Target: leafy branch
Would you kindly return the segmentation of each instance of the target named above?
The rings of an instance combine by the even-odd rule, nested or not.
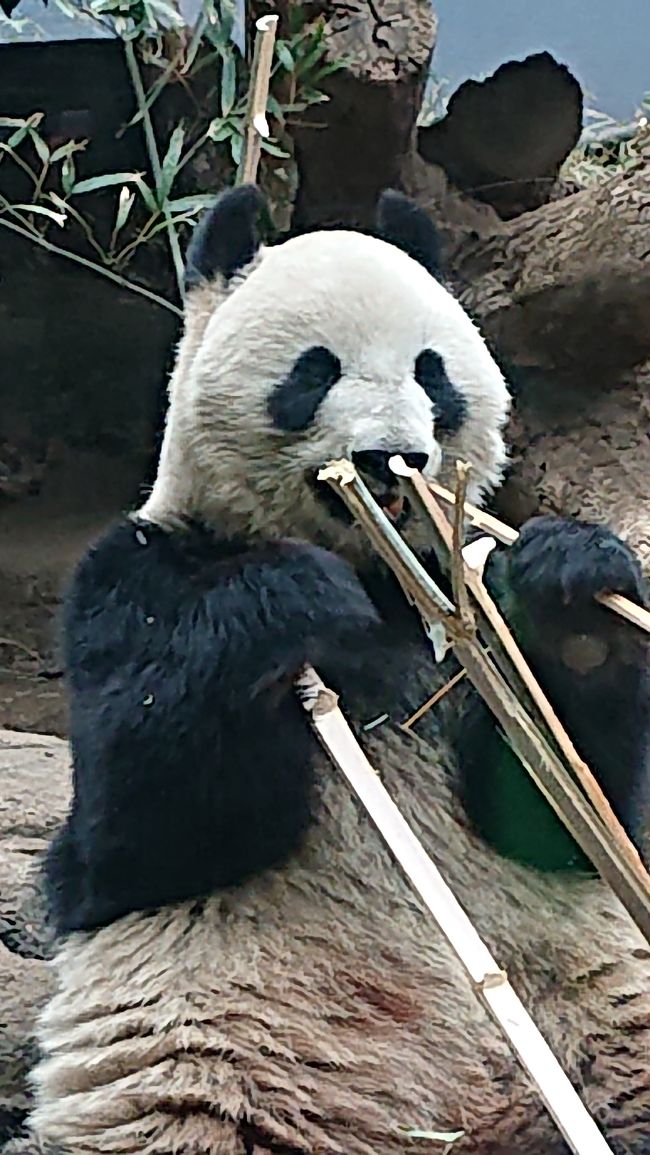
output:
[[[204,0],[193,28],[186,28],[175,4],[164,0],[54,0],[70,19],[91,19],[121,38],[136,105],[132,118],[120,129],[120,135],[140,125],[144,134],[151,177],[142,172],[105,172],[78,179],[78,157],[88,151],[89,141],[72,139],[51,149],[44,133],[42,111],[21,119],[0,117],[0,164],[11,165],[28,181],[28,192],[15,202],[0,195],[0,224],[48,249],[102,273],[126,288],[141,288],[124,275],[140,250],[166,234],[178,287],[182,293],[182,265],[178,229],[195,225],[197,215],[213,198],[195,188],[185,195],[176,188],[181,176],[185,189],[199,155],[230,180],[241,160],[246,122],[246,96],[251,69],[236,32],[238,9],[235,0]],[[267,109],[277,134],[260,141],[265,163],[282,180],[292,163],[291,130],[307,107],[328,99],[320,87],[324,79],[344,63],[327,61],[322,21],[310,21],[302,4],[290,5],[282,38],[276,44]],[[172,123],[167,132],[154,124],[153,111],[161,98],[180,88],[191,112]],[[104,195],[100,205],[111,214],[109,228],[100,229],[83,201],[92,193]],[[67,246],[51,240],[53,231],[62,230]],[[82,253],[77,252],[73,234],[82,240]]]

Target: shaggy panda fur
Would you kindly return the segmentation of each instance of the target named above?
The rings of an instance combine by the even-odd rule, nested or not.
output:
[[[319,751],[292,687],[304,664],[311,661],[342,694],[346,710],[389,790],[499,959],[619,1155],[650,1155],[650,950],[611,894],[561,837],[476,701],[460,728],[460,772],[447,734],[456,732],[461,699],[452,694],[409,735],[398,725],[450,671],[436,667],[418,623],[342,508],[314,479],[326,460],[351,454],[384,506],[394,505],[387,457],[398,452],[443,479],[457,456],[471,460],[474,501],[498,482],[505,456],[501,432],[509,404],[504,380],[469,318],[435,277],[434,237],[428,219],[394,193],[383,197],[376,236],[339,232],[314,233],[264,251],[254,239],[259,196],[247,188],[223,195],[196,235],[189,257],[186,329],[170,386],[170,406],[158,477],[145,507],[99,540],[81,563],[67,598],[65,626],[75,793],[68,818],[49,855],[46,884],[60,940],[54,964],[58,989],[41,1021],[33,1128],[44,1146],[67,1152],[163,1155],[402,1155],[408,1129],[466,1131],[455,1151],[497,1155],[566,1155],[560,1135],[417,897],[411,892],[366,815]],[[492,566],[494,583],[530,657],[632,832],[647,768],[647,689],[632,629],[592,602],[603,587],[642,597],[638,568],[626,548],[606,530],[543,518],[526,526],[517,545]],[[405,509],[398,524],[416,549],[426,545],[416,516]],[[391,719],[368,733],[362,727],[386,709]]]

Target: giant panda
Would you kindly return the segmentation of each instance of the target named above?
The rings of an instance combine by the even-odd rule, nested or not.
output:
[[[56,938],[55,993],[40,1020],[32,1132],[45,1151],[122,1155],[400,1155],[423,1144],[408,1133],[464,1132],[453,1151],[494,1155],[567,1155],[564,1141],[452,953],[357,801],[320,751],[294,687],[308,662],[334,687],[377,772],[495,954],[618,1155],[650,1155],[650,949],[617,901],[562,832],[476,701],[451,693],[409,733],[400,724],[447,677],[402,595],[338,500],[316,477],[326,461],[349,455],[403,535],[429,564],[426,535],[413,509],[398,496],[387,462],[397,452],[428,476],[445,477],[456,457],[470,461],[474,502],[497,486],[506,458],[502,432],[508,409],[508,386],[478,331],[437,275],[435,226],[399,193],[383,194],[374,231],[315,231],[266,248],[257,243],[260,194],[248,186],[222,194],[195,233],[187,256],[187,304],[157,479],[142,508],[106,532],[81,561],[65,600],[64,626],[75,791],[66,823],[51,845],[44,875]],[[525,525],[516,547],[495,557],[488,573],[541,680],[552,692],[629,831],[636,837],[647,764],[647,687],[632,628],[593,602],[603,588],[643,598],[639,568],[627,548],[605,528],[543,517]]]

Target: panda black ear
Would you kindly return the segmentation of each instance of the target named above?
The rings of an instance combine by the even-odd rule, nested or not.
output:
[[[190,291],[202,282],[213,280],[218,274],[228,280],[239,270],[251,262],[259,248],[257,226],[258,218],[266,205],[266,198],[255,185],[243,185],[236,188],[227,190],[219,195],[196,227],[187,250],[185,270],[185,288]]]
[[[433,222],[427,213],[406,196],[394,190],[386,190],[379,199],[376,215],[376,225],[381,238],[401,249],[423,266],[434,277],[440,277],[440,251],[437,231]]]

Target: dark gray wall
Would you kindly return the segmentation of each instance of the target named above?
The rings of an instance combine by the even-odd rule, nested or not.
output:
[[[434,69],[436,75],[450,80],[450,92],[465,79],[488,74],[507,59],[521,58],[532,52],[547,50],[573,70],[586,91],[586,105],[624,121],[632,116],[645,92],[650,90],[650,0],[481,0],[432,0],[440,22]]]

